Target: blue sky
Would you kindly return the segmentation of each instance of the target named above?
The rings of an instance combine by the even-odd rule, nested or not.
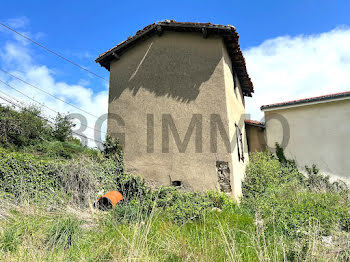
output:
[[[144,2],[129,1],[2,1],[1,6],[0,21],[12,26],[50,48],[108,79],[108,72],[95,63],[94,59],[101,53],[112,47],[148,24],[166,19],[174,19],[178,21],[210,22],[218,24],[230,24],[235,26],[240,36],[240,44],[246,58],[248,70],[254,84],[256,92],[253,98],[247,100],[247,109],[254,119],[260,119],[262,115],[259,110],[260,105],[313,95],[350,90],[350,81],[347,76],[350,68],[350,15],[350,1],[324,1],[320,0],[288,1],[151,1]],[[72,103],[101,115],[106,110],[107,85],[104,81],[92,76],[68,63],[27,42],[4,29],[0,27],[0,67],[16,73],[34,84],[39,85]],[[63,104],[58,104],[41,94],[36,93],[17,82],[12,82],[29,92],[33,92],[33,96],[61,111],[75,112]],[[20,99],[25,99],[0,85],[0,90],[8,92]],[[78,95],[84,93],[87,101],[79,101]],[[8,76],[0,74],[3,80],[12,81]]]
[[[284,35],[314,34],[329,31],[340,25],[350,25],[350,1],[324,1],[320,0],[290,1],[175,1],[171,4],[161,1],[33,1],[7,1],[2,3],[0,20],[4,22],[8,19],[25,17],[29,20],[26,29],[31,32],[41,34],[40,41],[51,48],[108,77],[107,72],[94,63],[94,59],[102,52],[110,48],[150,23],[166,19],[174,19],[178,21],[190,21],[211,22],[221,24],[231,24],[236,27],[240,35],[240,44],[243,49],[261,44],[264,40]],[[76,69],[41,50],[35,50],[35,55],[40,55],[37,61],[61,71],[59,76],[64,80],[74,82],[85,74]],[[0,41],[5,41],[7,36],[1,34]]]

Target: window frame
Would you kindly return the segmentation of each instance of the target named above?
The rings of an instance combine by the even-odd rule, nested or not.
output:
[[[236,132],[237,151],[238,153],[238,160],[243,162],[244,164],[244,159],[243,142],[242,133],[240,128],[239,128],[237,124],[235,124]]]

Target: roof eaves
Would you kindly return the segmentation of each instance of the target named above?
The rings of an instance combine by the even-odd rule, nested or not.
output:
[[[110,70],[110,64],[112,60],[117,59],[130,47],[137,43],[140,40],[142,40],[156,33],[161,34],[165,30],[198,32],[214,34],[218,34],[223,36],[225,44],[228,49],[232,64],[240,80],[242,89],[244,95],[251,97],[254,90],[253,84],[246,69],[246,64],[238,42],[239,36],[234,26],[228,25],[227,26],[208,23],[177,22],[173,20],[167,20],[165,21],[151,24],[140,30],[132,37],[130,37],[109,50],[101,54],[95,61],[108,70]]]
[[[350,91],[346,91],[348,92],[344,92],[332,94],[321,96],[313,97],[302,99],[284,102],[267,105],[264,105],[259,108],[263,111],[265,111],[264,110],[290,106],[306,104],[318,102],[329,101],[342,98],[350,97]]]
[[[151,31],[156,28],[156,24],[151,24],[146,30],[145,28],[141,30],[138,31],[135,36],[131,37],[130,37],[112,48],[107,51],[103,53],[96,59],[95,58],[95,62],[100,63],[107,57],[117,51],[128,45],[129,43],[134,41],[149,33]],[[103,66],[102,63],[101,66]],[[143,32],[140,32],[141,31]]]
[[[246,125],[257,126],[255,127],[265,128],[265,124],[258,121],[252,120],[245,119],[247,120],[244,121]]]

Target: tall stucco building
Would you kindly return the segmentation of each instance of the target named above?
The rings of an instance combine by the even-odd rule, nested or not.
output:
[[[139,174],[145,178],[148,183],[155,185],[169,185],[180,186],[188,190],[220,190],[238,198],[241,193],[241,183],[248,159],[248,155],[244,121],[245,117],[245,97],[253,94],[253,85],[249,77],[238,41],[238,34],[233,26],[216,25],[209,23],[183,23],[168,20],[152,24],[139,31],[133,36],[99,56],[95,61],[110,71],[108,134],[119,137],[124,144],[125,162],[128,171]]]
[[[301,170],[305,170],[305,166],[311,167],[312,165],[316,165],[320,172],[328,175],[334,179],[340,179],[350,184],[350,141],[349,137],[350,129],[350,92],[345,92],[279,103],[261,106],[261,108],[265,115],[265,128],[267,146],[271,149],[275,148],[275,142],[279,143],[283,147],[285,155],[289,159],[295,160],[298,166]]]

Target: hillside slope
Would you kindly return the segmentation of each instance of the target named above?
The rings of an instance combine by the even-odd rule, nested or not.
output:
[[[350,261],[350,192],[342,182],[330,183],[328,178],[319,174],[316,167],[310,168],[307,178],[300,173],[293,162],[285,159],[281,150],[277,157],[267,152],[251,154],[243,187],[243,195],[239,206],[228,195],[218,192],[185,192],[173,187],[149,188],[140,176],[124,173],[122,149],[117,141],[107,138],[103,152],[81,146],[79,141],[72,137],[72,124],[63,116],[57,116],[54,126],[39,117],[40,110],[30,108],[19,112],[10,108],[0,107],[0,128],[2,132],[0,142],[0,261],[196,261]],[[119,190],[125,198],[113,210],[101,211],[94,207],[97,197],[110,190]]]

